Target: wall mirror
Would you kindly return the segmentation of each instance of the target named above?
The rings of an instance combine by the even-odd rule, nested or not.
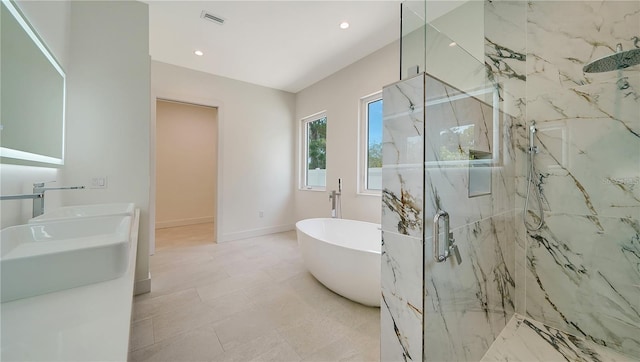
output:
[[[0,18],[0,66],[1,72],[0,83],[0,154],[2,163],[51,166],[64,164],[65,86],[65,74],[61,67],[17,6],[9,0],[1,0]]]

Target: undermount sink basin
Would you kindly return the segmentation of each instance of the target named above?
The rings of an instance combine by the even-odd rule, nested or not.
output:
[[[62,207],[43,214],[29,220],[28,223],[39,223],[45,221],[61,220],[70,218],[91,217],[114,215],[126,215],[133,216],[135,209],[135,205],[132,203],[104,203],[102,204],[78,205]]]
[[[127,271],[132,216],[117,215],[113,216],[69,219],[61,221],[34,223],[10,227],[0,230],[1,272],[1,301],[5,302],[117,278]]]

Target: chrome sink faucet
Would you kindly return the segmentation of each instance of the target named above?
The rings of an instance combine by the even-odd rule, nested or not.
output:
[[[44,212],[44,201],[45,191],[54,190],[68,190],[83,189],[86,187],[84,186],[56,187],[45,187],[45,182],[33,183],[33,195],[40,195],[33,198],[33,211],[32,215],[35,217],[42,215]]]

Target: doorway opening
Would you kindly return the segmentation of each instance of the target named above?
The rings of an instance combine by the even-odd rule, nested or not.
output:
[[[217,196],[218,108],[168,100],[156,99],[156,153],[155,219],[156,229],[171,229],[170,234],[185,233],[184,242],[205,240],[216,242],[216,210]],[[160,236],[170,230],[164,230],[156,235],[156,247],[161,247],[162,240]]]

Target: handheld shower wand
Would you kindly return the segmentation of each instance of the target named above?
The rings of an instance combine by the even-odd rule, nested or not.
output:
[[[537,174],[534,165],[534,156],[539,152],[537,146],[535,146],[535,134],[537,131],[534,120],[529,128],[529,146],[528,151],[529,155],[528,162],[528,168],[527,189],[523,213],[523,222],[527,230],[532,231],[540,230],[544,223],[544,214],[542,204],[542,200],[540,188],[540,182],[536,183],[534,176]],[[529,207],[529,202],[531,187],[532,185],[533,187],[538,206],[538,215],[536,215],[538,219],[538,224],[534,226],[528,224],[526,217]]]
[[[537,130],[536,129],[535,124],[535,120],[529,128],[529,151],[530,153],[533,149],[537,154],[537,148],[535,145],[535,134]]]

